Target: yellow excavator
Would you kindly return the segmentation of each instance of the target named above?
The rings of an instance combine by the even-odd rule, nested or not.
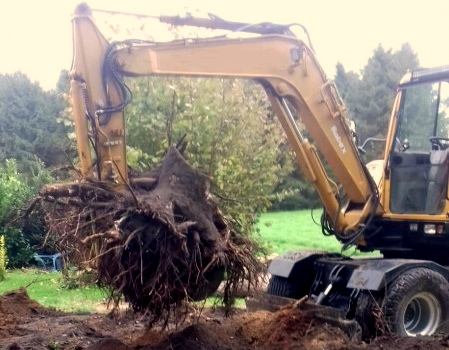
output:
[[[447,329],[449,321],[449,210],[448,191],[449,133],[449,66],[411,71],[399,83],[390,121],[383,159],[365,164],[345,112],[345,107],[334,84],[326,76],[316,58],[309,39],[301,40],[293,34],[292,26],[267,23],[256,24],[229,22],[217,17],[206,18],[161,16],[160,20],[166,23],[225,30],[234,34],[200,39],[185,39],[168,42],[153,42],[137,40],[109,43],[93,21],[91,9],[85,4],[79,4],[72,17],[74,50],[71,72],[71,93],[77,142],[82,174],[87,177],[92,175],[94,167],[99,180],[112,182],[126,190],[127,174],[124,108],[131,100],[123,77],[149,76],[226,77],[251,79],[261,84],[284,130],[298,162],[307,179],[314,185],[324,207],[322,225],[325,232],[333,235],[346,246],[353,245],[362,252],[380,251],[383,257],[351,258],[328,252],[304,251],[289,253],[273,260],[269,268],[271,276],[267,292],[274,296],[299,299],[307,294],[308,303],[335,310],[341,318],[359,325],[366,335],[377,313],[390,331],[403,336],[429,335]],[[334,180],[327,174],[318,154],[318,149],[332,171]],[[308,140],[298,126],[300,121],[312,141]],[[95,145],[95,154],[91,151],[90,142]],[[238,33],[252,34],[238,37]]]

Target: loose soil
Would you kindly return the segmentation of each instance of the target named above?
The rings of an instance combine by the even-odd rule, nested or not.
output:
[[[164,331],[155,327],[148,329],[145,325],[145,321],[130,313],[122,312],[118,315],[92,314],[83,315],[63,313],[50,308],[45,308],[29,298],[24,288],[0,295],[0,349],[121,349],[172,350],[181,349],[190,350],[277,349],[327,349],[331,350],[380,349],[449,349],[449,335],[440,335],[432,337],[401,338],[389,337],[377,338],[369,344],[361,342],[354,342],[340,329],[305,314],[300,310],[289,307],[273,312],[263,310],[255,311],[236,310],[227,319],[220,309],[204,309],[201,314],[193,309],[187,316],[185,323],[177,327],[173,325]]]

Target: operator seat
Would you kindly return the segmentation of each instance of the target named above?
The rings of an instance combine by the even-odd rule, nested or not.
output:
[[[446,198],[448,177],[449,148],[444,150],[432,150],[430,154],[430,168],[428,174],[428,188],[426,200],[425,212],[431,214],[436,214],[441,212],[440,202]]]

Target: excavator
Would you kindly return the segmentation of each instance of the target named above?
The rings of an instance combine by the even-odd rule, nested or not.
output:
[[[363,252],[379,251],[381,256],[349,257],[341,254],[317,251],[290,252],[273,260],[269,267],[270,279],[266,293],[277,297],[299,299],[306,296],[308,304],[335,311],[337,316],[358,325],[358,330],[367,333],[378,320],[390,331],[401,336],[431,335],[438,331],[447,330],[449,322],[449,231],[448,169],[449,155],[449,66],[409,71],[398,84],[382,158],[365,164],[342,100],[334,83],[327,78],[316,57],[306,29],[298,24],[249,23],[229,22],[215,16],[208,18],[160,16],[160,22],[226,31],[232,34],[164,42],[133,40],[110,43],[98,29],[89,6],[83,3],[76,8],[72,17],[74,54],[70,73],[73,114],[81,171],[84,176],[93,176],[94,166],[100,180],[109,181],[125,191],[128,178],[124,108],[132,99],[123,78],[142,76],[225,77],[251,79],[262,86],[294,152],[297,161],[305,176],[315,188],[323,205],[322,226],[324,233],[334,235],[344,247],[353,246]],[[293,27],[300,27],[306,34],[302,40],[294,34]],[[94,143],[96,152],[92,152],[90,143]]]

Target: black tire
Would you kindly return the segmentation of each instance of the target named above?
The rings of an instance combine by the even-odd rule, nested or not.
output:
[[[289,298],[298,298],[302,296],[298,296],[298,291],[295,285],[292,280],[283,277],[277,276],[272,276],[269,281],[267,289],[267,293],[271,295]]]
[[[280,258],[293,261],[294,262],[299,262],[300,266],[296,266],[290,273],[291,277],[287,278],[275,275],[270,278],[267,289],[267,293],[275,296],[279,296],[289,298],[299,299],[304,296],[309,294],[311,286],[315,277],[314,262],[317,258],[329,255],[329,253],[313,250],[303,250],[301,251],[294,251],[283,254]],[[307,258],[312,254],[312,259]]]
[[[403,336],[430,335],[443,328],[447,328],[447,322],[449,318],[449,283],[441,274],[426,268],[414,268],[404,273],[395,279],[387,288],[382,308],[383,313],[382,317],[387,327],[392,333]]]

